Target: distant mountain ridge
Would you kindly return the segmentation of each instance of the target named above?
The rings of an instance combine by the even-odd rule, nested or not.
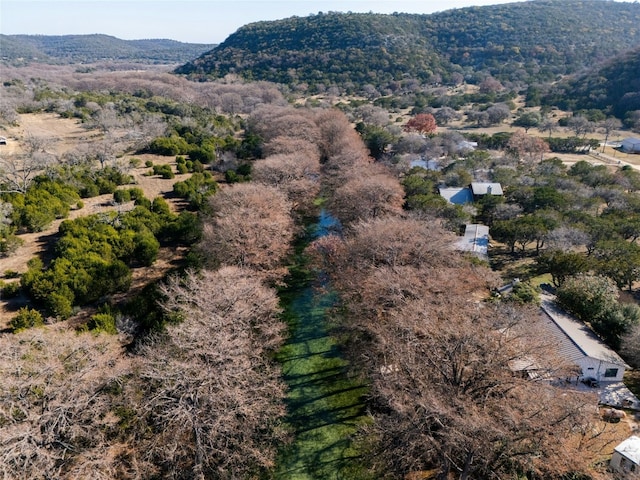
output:
[[[100,34],[51,36],[43,35],[0,35],[0,60],[12,63],[29,62],[33,61],[47,63],[87,63],[112,60],[151,63],[179,64],[190,60],[213,48],[216,44],[194,44],[165,39],[123,40],[112,36]]]
[[[616,54],[640,45],[640,7],[638,3],[615,2],[600,0],[535,0],[490,6],[462,8],[427,15],[403,14],[320,13],[316,15],[249,24],[241,28],[214,49],[178,68],[175,72],[198,77],[218,78],[233,73],[248,79],[293,83],[322,84],[389,85],[398,80],[414,78],[422,82],[441,79],[446,82],[454,74],[470,77],[481,71],[509,81],[553,80],[557,76],[576,72]]]

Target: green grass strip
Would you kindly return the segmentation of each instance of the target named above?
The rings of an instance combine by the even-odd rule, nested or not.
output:
[[[335,295],[308,286],[290,294],[286,307],[290,328],[290,338],[278,355],[289,390],[288,397],[288,422],[295,435],[293,443],[281,454],[274,479],[293,480],[364,478],[359,462],[358,453],[351,441],[351,436],[365,419],[363,397],[367,387],[347,374],[347,362],[342,358],[339,346],[334,338],[329,335],[325,313],[335,302]]]

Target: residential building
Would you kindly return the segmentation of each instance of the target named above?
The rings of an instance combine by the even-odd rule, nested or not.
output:
[[[610,463],[611,469],[620,474],[625,478],[632,479],[640,479],[640,438],[636,436],[631,436],[615,447]]]

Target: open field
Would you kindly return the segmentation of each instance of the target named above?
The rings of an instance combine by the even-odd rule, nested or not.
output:
[[[56,114],[43,113],[20,115],[19,125],[0,128],[9,144],[0,147],[0,155],[22,154],[24,138],[29,135],[54,139],[47,147],[48,152],[60,156],[81,144],[90,142],[99,137],[99,132],[85,129],[77,120],[62,118]],[[65,219],[58,219],[42,232],[19,234],[23,244],[9,257],[0,258],[0,279],[6,282],[17,281],[15,274],[27,271],[27,263],[31,258],[43,255],[56,242],[59,225]],[[189,174],[178,175],[173,179],[163,179],[158,176],[148,176],[150,169],[143,164],[148,160],[158,164],[172,163],[175,159],[154,155],[136,155],[141,161],[138,168],[129,167],[131,155],[125,155],[119,159],[120,164],[128,167],[128,173],[133,176],[135,186],[143,190],[147,198],[152,199],[158,196],[164,197],[175,212],[181,208],[180,202],[169,195],[172,191],[174,183],[185,179]],[[162,278],[166,273],[175,267],[181,256],[181,252],[166,248],[161,248],[157,261],[151,267],[139,267],[132,271],[133,280],[130,292],[134,293],[151,281]],[[79,209],[72,209],[67,219],[118,209],[122,211],[133,207],[133,203],[118,205],[113,204],[113,195],[109,194],[83,199],[83,207]],[[19,307],[24,306],[28,301],[27,297],[21,296],[14,299],[0,299],[0,330],[5,328]]]

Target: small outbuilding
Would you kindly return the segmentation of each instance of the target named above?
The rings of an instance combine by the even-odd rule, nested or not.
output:
[[[7,145],[7,139],[4,137],[0,136],[0,145]]]
[[[640,478],[640,438],[636,436],[631,436],[615,447],[610,463],[611,469],[622,475],[625,478],[633,479]]]
[[[480,197],[487,195],[502,196],[503,192],[502,187],[500,183],[475,182],[471,183],[471,188],[474,198],[477,199]]]
[[[626,138],[621,143],[621,150],[626,153],[636,153],[640,154],[640,138]]]

